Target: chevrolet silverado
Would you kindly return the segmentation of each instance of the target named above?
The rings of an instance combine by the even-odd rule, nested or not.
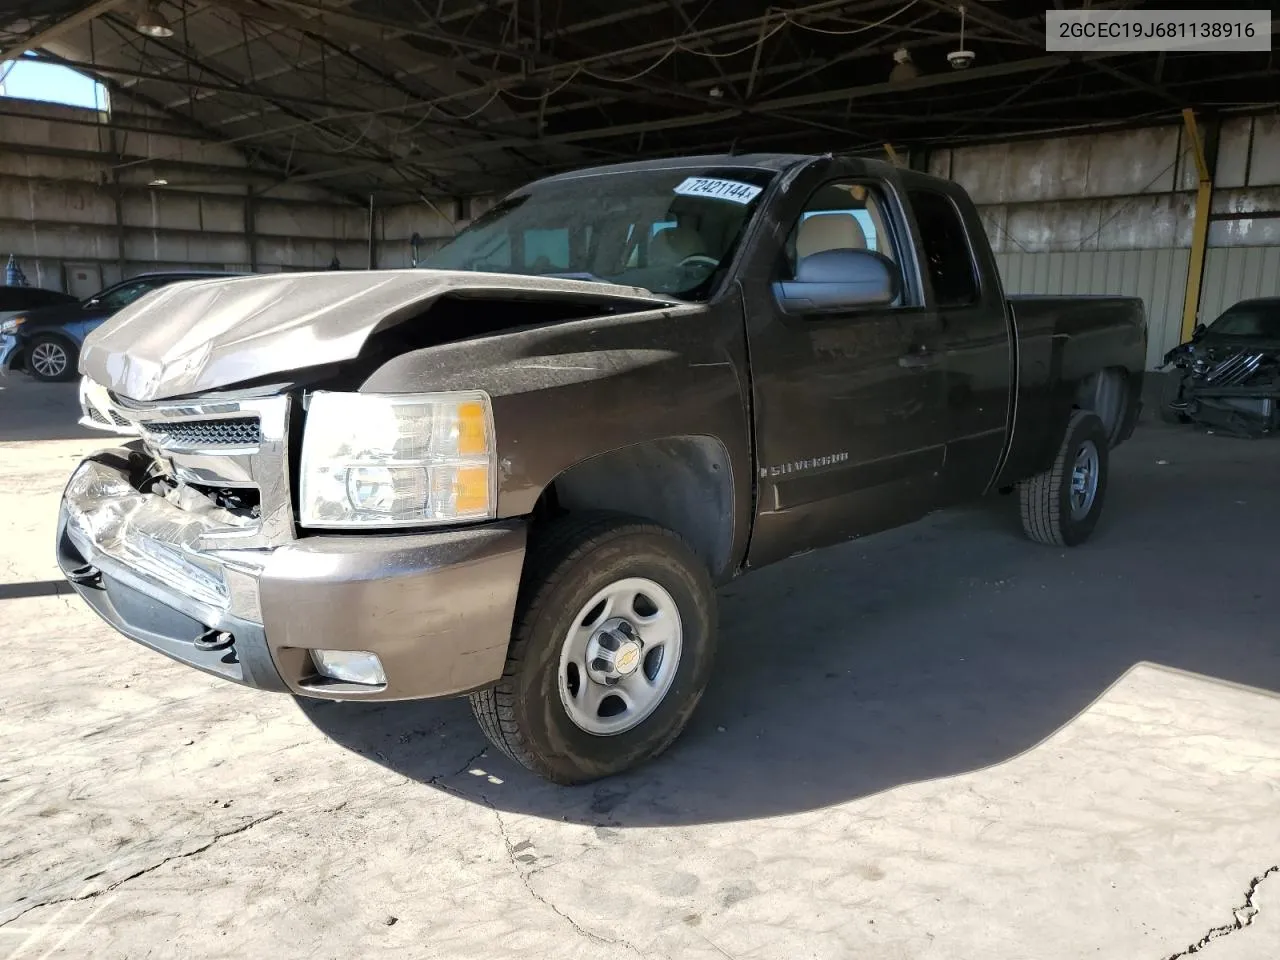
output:
[[[141,298],[87,337],[79,362],[84,423],[123,437],[76,468],[62,498],[57,538],[58,563],[81,597],[119,632],[180,662],[249,686],[316,698],[363,700],[466,696],[493,745],[546,778],[568,784],[614,774],[660,754],[684,729],[709,679],[717,637],[716,585],[787,557],[884,530],[988,493],[1014,493],[1026,534],[1036,542],[1072,547],[1091,536],[1105,499],[1110,451],[1132,433],[1139,411],[1147,333],[1141,301],[1119,297],[1006,297],[978,210],[958,184],[879,162],[835,155],[723,155],[637,162],[554,175],[512,192],[415,269],[274,275],[177,283]]]

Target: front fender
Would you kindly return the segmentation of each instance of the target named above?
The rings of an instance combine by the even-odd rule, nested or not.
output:
[[[681,305],[617,316],[597,317],[433,346],[404,353],[381,366],[360,387],[368,392],[414,392],[482,388],[492,397],[499,464],[498,516],[507,519],[530,514],[545,489],[566,470],[604,454],[673,437],[708,436],[724,446],[732,469],[734,553],[746,548],[752,488],[748,382],[741,306],[735,298],[717,305]]]

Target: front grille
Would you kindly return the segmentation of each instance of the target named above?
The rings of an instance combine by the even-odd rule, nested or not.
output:
[[[1216,386],[1227,386],[1239,384],[1246,380],[1257,370],[1263,359],[1263,353],[1242,351],[1218,363],[1203,378]]]
[[[288,456],[290,397],[286,395],[232,399],[197,397],[156,401],[139,401],[111,394],[109,407],[101,403],[102,414],[109,417],[118,410],[141,436],[163,473],[179,488],[186,487],[240,517],[244,524],[217,533],[217,541],[226,549],[270,547],[295,539]],[[188,494],[179,490],[176,500],[186,502]]]
[[[260,421],[258,417],[239,417],[235,418],[186,421],[145,421],[141,425],[147,436],[160,446],[171,449],[197,449],[257,446],[262,442]]]

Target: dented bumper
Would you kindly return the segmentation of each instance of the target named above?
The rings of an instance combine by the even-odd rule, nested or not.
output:
[[[525,548],[526,524],[518,520],[436,533],[308,537],[266,549],[210,549],[223,519],[184,510],[163,497],[140,491],[127,448],[99,452],[79,465],[63,493],[57,532],[58,565],[79,595],[105,620],[129,638],[192,667],[250,686],[327,699],[408,699],[453,696],[486,686],[499,679],[504,665]],[[378,656],[387,680],[378,686],[330,680],[317,673],[311,650],[364,651]]]

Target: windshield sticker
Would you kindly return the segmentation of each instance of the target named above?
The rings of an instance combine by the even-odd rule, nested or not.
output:
[[[681,195],[696,196],[727,200],[744,205],[748,203],[761,193],[762,187],[736,181],[710,178],[690,177],[675,187],[674,192]]]

